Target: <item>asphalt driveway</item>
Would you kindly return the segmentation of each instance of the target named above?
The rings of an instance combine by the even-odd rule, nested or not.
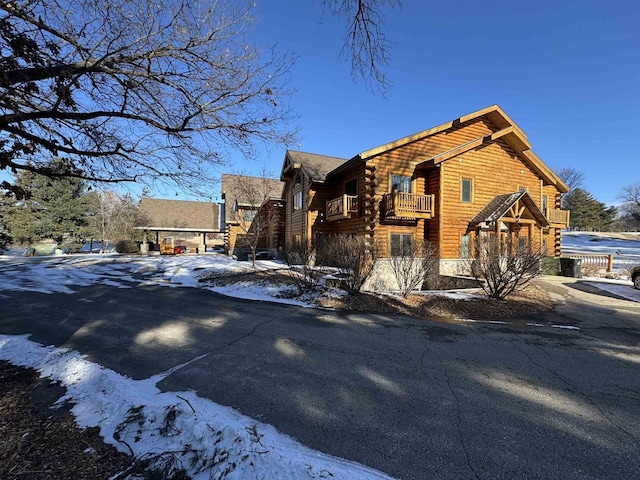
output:
[[[368,465],[398,478],[415,479],[563,478],[567,479],[640,478],[640,307],[636,304],[600,294],[573,282],[549,280],[545,286],[566,303],[554,313],[504,324],[490,323],[420,321],[406,318],[335,312],[232,299],[194,288],[139,287],[124,289],[101,285],[79,288],[75,294],[46,294],[30,292],[4,292],[0,305],[0,333],[31,333],[34,341],[77,349],[98,363],[135,378],[145,378],[205,355],[172,373],[159,385],[166,390],[196,389],[199,394],[274,426],[312,448]]]

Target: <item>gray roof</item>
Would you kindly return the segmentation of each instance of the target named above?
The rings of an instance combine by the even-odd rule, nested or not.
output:
[[[324,182],[327,174],[347,161],[347,159],[298,151],[291,150],[287,150],[286,155],[288,155],[292,162],[300,164],[302,169],[313,182]]]
[[[269,198],[282,198],[285,183],[275,178],[258,177],[238,174],[222,174],[221,179],[221,193],[226,205],[233,206],[237,199],[240,205],[246,204],[259,203],[253,207],[259,207],[263,201]]]
[[[175,228],[196,229],[200,228],[205,229],[219,229],[219,207],[218,203],[191,201],[175,200],[148,198],[142,198],[140,205],[140,218],[138,222],[138,226],[143,227],[156,227]]]
[[[483,222],[494,222],[501,219],[517,201],[521,200],[534,217],[537,222],[544,226],[549,226],[549,222],[526,191],[499,195],[492,199],[470,222],[470,227],[474,227]]]

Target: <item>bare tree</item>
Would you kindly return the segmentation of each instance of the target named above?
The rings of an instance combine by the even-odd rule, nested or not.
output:
[[[112,2],[101,0],[18,0],[0,3],[0,33],[2,40],[0,63],[0,170],[27,170],[53,176],[46,163],[53,156],[67,157],[74,168],[64,175],[100,182],[176,182],[180,187],[193,190],[208,183],[209,166],[222,164],[231,148],[251,157],[257,142],[291,143],[297,133],[287,127],[291,115],[283,101],[291,94],[287,86],[292,56],[272,49],[264,53],[246,40],[254,3],[239,9],[234,2],[222,0],[133,0]]]
[[[96,234],[100,242],[101,250],[103,250],[107,242],[118,240],[132,240],[134,236],[134,227],[138,210],[137,204],[131,196],[127,195],[123,195],[108,189],[103,189],[89,193],[87,202],[90,213],[90,219],[89,224]]]
[[[346,18],[347,28],[341,55],[350,61],[352,77],[364,79],[370,89],[375,87],[383,93],[390,87],[390,83],[382,69],[388,63],[389,57],[390,43],[384,32],[384,7],[401,8],[401,0],[322,0],[323,6],[335,16]]]
[[[640,210],[640,182],[636,182],[635,184],[628,185],[623,187],[622,191],[619,196],[619,199],[626,203],[631,204]]]
[[[565,167],[555,170],[558,176],[570,189],[581,188],[584,186],[584,173],[576,169],[569,167]]]
[[[626,230],[638,230],[640,227],[640,181],[624,187],[618,197],[623,203],[619,208],[618,228]]]
[[[425,282],[437,271],[438,263],[438,250],[436,245],[426,241],[413,241],[409,243],[402,244],[400,251],[390,257],[389,264],[392,273],[397,283],[401,293],[405,298],[413,291]]]
[[[277,235],[280,223],[284,220],[282,198],[283,184],[269,172],[263,169],[259,176],[251,176],[242,174],[226,175],[222,176],[223,189],[225,193],[225,207],[226,221],[234,223],[238,230],[237,241],[239,245],[250,249],[252,254],[252,262],[255,267],[256,250],[262,241],[268,248],[270,239]],[[273,244],[270,248],[277,248]]]
[[[564,167],[556,170],[558,177],[572,190],[583,189],[584,183],[584,173],[576,169],[569,167]],[[561,199],[561,209],[569,209],[567,205],[567,195],[563,195]]]
[[[475,251],[475,257],[469,260],[471,275],[478,280],[487,296],[498,299],[504,299],[515,291],[523,288],[540,275],[543,255],[539,247],[526,243],[506,241],[501,241],[497,235],[478,237],[474,243]]]

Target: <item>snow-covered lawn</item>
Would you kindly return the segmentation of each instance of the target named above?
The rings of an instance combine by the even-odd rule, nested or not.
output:
[[[621,234],[602,232],[562,232],[561,241],[562,255],[581,254],[598,254],[613,255],[614,266],[614,270],[624,270],[634,265],[640,265],[640,234],[626,233],[628,234]]]
[[[618,279],[609,279],[593,277],[583,277],[583,281],[600,289],[635,302],[640,302],[640,291],[633,289],[631,281],[628,277],[628,270],[632,267],[640,264],[640,233],[623,233],[625,234],[602,232],[562,232],[562,255],[581,254],[585,255],[592,254],[598,254],[613,255],[614,267],[613,273]]]
[[[256,261],[256,268],[249,262],[240,262],[221,254],[169,256],[124,256],[116,255],[83,255],[40,257],[20,257],[0,256],[0,275],[3,280],[0,286],[0,290],[29,291],[44,293],[73,293],[80,287],[99,284],[127,288],[139,286],[197,287],[234,297],[256,300],[264,300],[306,306],[314,306],[313,297],[303,301],[291,298],[292,285],[266,285],[248,281],[241,281],[221,286],[212,286],[199,281],[202,276],[229,276],[262,272],[288,268],[285,264],[275,261]]]

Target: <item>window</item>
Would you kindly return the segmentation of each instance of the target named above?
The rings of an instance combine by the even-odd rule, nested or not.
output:
[[[527,238],[525,237],[518,237],[518,247],[519,251],[523,251],[526,249],[527,245]]]
[[[302,209],[302,203],[303,197],[301,189],[300,191],[294,193],[293,196],[293,208],[294,210],[298,210]]]
[[[461,201],[464,203],[472,203],[472,179],[466,178],[461,179]]]
[[[548,252],[547,251],[547,240],[548,239],[544,238],[542,240],[542,254],[546,256]]]
[[[294,183],[294,187],[296,187],[301,186],[302,182],[302,178],[300,174],[298,173],[295,178]]]
[[[545,216],[547,215],[548,200],[548,196],[547,195],[543,195],[542,198],[542,211]]]
[[[407,255],[409,253],[413,240],[413,234],[390,234],[390,253],[392,257]]]
[[[397,175],[393,174],[395,175],[391,175],[391,192],[402,192],[411,193],[412,189],[411,182],[411,177],[407,176]]]
[[[257,210],[251,210],[247,209],[242,211],[243,219],[243,220],[247,222],[253,221],[257,213]]]
[[[344,184],[344,192],[346,195],[353,196],[357,196],[358,192],[357,179],[352,179],[354,180],[349,181]]]
[[[461,236],[461,247],[460,249],[462,258],[470,258],[471,254],[471,240],[470,235],[466,234]]]

